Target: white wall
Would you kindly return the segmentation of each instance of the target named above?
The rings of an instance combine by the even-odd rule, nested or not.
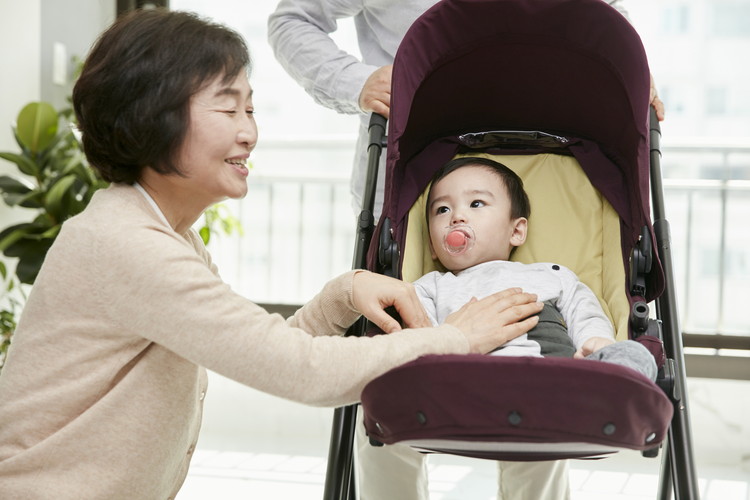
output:
[[[58,108],[68,106],[67,98],[72,91],[75,68],[70,59],[74,56],[83,61],[100,33],[114,21],[116,13],[116,0],[66,0],[62,3],[58,0],[41,0],[40,93],[42,100],[50,102]],[[53,47],[56,43],[64,49],[63,65],[59,68],[65,76],[65,82],[53,82],[54,53]]]
[[[3,69],[0,73],[0,145],[0,151],[17,151],[18,147],[13,137],[11,126],[23,105],[29,101],[38,100],[40,95],[40,54],[41,32],[41,0],[27,0],[23,2],[17,2],[13,0],[0,0],[0,63]],[[0,202],[0,229],[23,216],[20,210],[12,210],[4,204]],[[16,172],[15,166],[0,159],[0,175]]]
[[[4,69],[0,78],[2,93],[0,100],[0,150],[6,151],[16,145],[9,127],[20,109],[20,104],[39,98],[40,92],[40,53],[41,27],[40,0],[29,0],[22,2],[16,2],[12,0],[0,0],[0,60]]]

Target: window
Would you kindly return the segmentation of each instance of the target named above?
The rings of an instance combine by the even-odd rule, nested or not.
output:
[[[267,41],[267,19],[276,7],[278,0],[171,0],[170,9],[195,12],[231,27],[243,35],[249,46],[253,63],[251,78],[259,135],[258,145],[252,155],[248,195],[241,201],[228,204],[243,226],[245,234],[240,240],[217,237],[210,249],[224,278],[236,291],[259,303],[298,304],[308,301],[331,278],[351,268],[356,224],[349,191],[349,178],[353,162],[359,117],[354,115],[341,115],[316,103],[285,71],[277,61]],[[359,54],[353,23],[346,19],[332,36],[341,48],[355,55]]]
[[[733,1],[735,2],[720,2],[712,3],[712,21],[710,27],[712,36],[723,37],[739,37],[750,38],[750,4],[746,2]]]
[[[689,28],[689,15],[690,11],[688,6],[683,4],[679,4],[666,7],[662,10],[663,33],[671,35],[683,35],[687,33]]]
[[[706,107],[705,112],[709,115],[723,115],[727,113],[727,92],[725,87],[708,87],[706,90]]]

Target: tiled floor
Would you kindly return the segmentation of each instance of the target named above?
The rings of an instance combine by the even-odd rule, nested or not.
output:
[[[177,500],[322,499],[332,410],[306,407],[256,392],[212,374],[201,439],[187,479]],[[718,382],[690,379],[689,384],[694,447],[701,500],[750,500],[750,411],[750,382]],[[638,452],[623,452],[602,460],[571,460],[572,500],[652,500],[656,498],[660,460],[643,458]],[[446,455],[432,455],[429,460],[431,500],[489,500],[495,498],[496,468],[494,462]]]
[[[178,500],[195,500],[211,498],[227,500],[279,498],[322,499],[327,459],[323,456],[286,455],[271,453],[245,453],[202,450],[193,458],[193,467]],[[656,497],[658,479],[654,461],[634,455],[627,455],[594,462],[572,461],[570,475],[573,500],[650,500]],[[430,458],[430,499],[437,500],[495,499],[495,468],[492,462],[437,455]],[[736,468],[723,467],[699,471],[700,496],[704,500],[750,500],[750,479],[748,473]],[[649,464],[646,468],[638,462]]]
[[[195,500],[213,498],[224,500],[288,498],[301,499],[322,499],[327,457],[318,455],[288,455],[271,453],[224,452],[201,449],[194,458],[190,474],[178,499],[183,500]],[[571,487],[573,500],[653,500],[656,496],[658,481],[658,460],[645,459],[636,454],[622,454],[602,461],[571,461]],[[495,467],[493,462],[467,459],[459,457],[434,455],[430,459],[430,486],[431,500],[461,500],[472,499],[489,500],[495,498]],[[750,500],[750,480],[748,473],[736,468],[723,467],[699,471],[699,487],[702,500]]]

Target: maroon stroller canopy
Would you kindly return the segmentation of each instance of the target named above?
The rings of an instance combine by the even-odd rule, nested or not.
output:
[[[387,155],[387,187],[383,214],[392,220],[396,233],[403,229],[406,213],[427,184],[435,169],[459,151],[454,137],[462,133],[495,130],[540,130],[575,139],[569,151],[577,157],[592,183],[608,199],[622,219],[624,253],[628,253],[638,239],[642,226],[650,226],[648,129],[649,71],[646,56],[639,35],[622,15],[602,0],[442,0],[417,19],[405,36],[394,61]],[[651,290],[661,290],[661,278]]]

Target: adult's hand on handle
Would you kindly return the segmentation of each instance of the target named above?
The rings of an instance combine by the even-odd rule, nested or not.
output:
[[[367,271],[359,271],[354,275],[352,287],[352,301],[356,309],[386,333],[390,333],[401,330],[400,324],[384,310],[388,307],[394,306],[406,326],[410,328],[419,328],[432,326],[430,321],[414,290],[414,286],[410,283]]]
[[[366,81],[359,97],[359,105],[362,111],[367,113],[374,112],[389,118],[391,90],[392,65],[388,65],[379,68],[370,75]]]
[[[523,292],[520,288],[512,288],[494,294],[480,300],[473,299],[457,311],[448,316],[446,322],[456,327],[462,331],[470,343],[470,352],[484,354],[490,352],[505,343],[526,333],[538,323],[538,313],[543,309],[543,304],[537,300],[537,295]]]
[[[665,107],[663,101],[659,98],[657,90],[655,84],[654,79],[652,74],[650,80],[650,97],[649,97],[651,106],[655,109],[658,121],[663,121],[665,118]]]

